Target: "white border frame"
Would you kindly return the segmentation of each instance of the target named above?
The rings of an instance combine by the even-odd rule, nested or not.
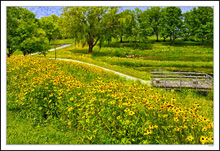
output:
[[[1,51],[1,112],[1,145],[3,150],[35,150],[33,149],[43,150],[47,149],[48,150],[71,150],[75,149],[80,150],[86,149],[105,150],[150,150],[154,149],[161,150],[199,150],[219,150],[219,88],[219,1],[43,1],[42,3],[38,1],[1,1]],[[214,100],[214,145],[36,145],[6,145],[6,83],[6,23],[6,6],[214,6],[214,81],[215,79],[214,88],[214,93],[215,91]]]

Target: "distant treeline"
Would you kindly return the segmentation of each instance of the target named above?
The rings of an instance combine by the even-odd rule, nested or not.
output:
[[[138,40],[144,42],[149,36],[156,35],[155,39],[157,42],[159,36],[166,40],[167,38],[175,44],[175,40],[178,36],[184,40],[195,40],[200,41],[203,45],[205,41],[212,42],[213,40],[213,8],[209,7],[201,7],[195,8],[189,12],[182,13],[180,7],[152,7],[144,11],[137,8],[134,10],[129,10],[129,9],[119,12],[119,7],[64,7],[60,17],[54,15],[43,17],[40,19],[35,18],[35,14],[25,8],[19,7],[7,7],[7,55],[10,56],[17,50],[22,51],[24,55],[34,52],[39,51],[46,55],[46,51],[49,49],[51,39],[62,39],[71,38],[75,40],[75,43],[89,44],[89,48],[88,52],[91,53],[95,45],[99,42],[100,48],[104,41],[110,43],[112,38],[118,38],[122,43],[124,38],[134,41],[134,46],[136,46],[136,41]]]

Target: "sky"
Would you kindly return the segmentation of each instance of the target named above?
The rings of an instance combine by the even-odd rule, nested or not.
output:
[[[31,11],[35,14],[36,14],[36,18],[40,19],[41,17],[48,16],[54,14],[58,16],[60,16],[60,15],[62,12],[62,7],[37,7],[33,6],[35,7],[23,7],[26,8]],[[186,6],[188,7],[180,7],[182,11],[182,13],[184,13],[193,9],[195,7],[190,7]],[[128,9],[133,10],[137,7],[133,6],[129,6],[131,7],[122,7],[122,10]],[[142,9],[142,11],[147,9],[147,7],[138,7],[141,11]]]

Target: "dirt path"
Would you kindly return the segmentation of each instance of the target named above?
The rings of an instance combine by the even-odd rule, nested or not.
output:
[[[59,47],[56,48],[56,50],[64,48],[69,46],[73,44],[64,44],[63,46]],[[39,52],[35,52],[37,53],[33,53],[30,55],[35,55],[41,53]],[[55,51],[55,49],[49,49],[51,50],[47,50],[50,51]]]
[[[112,72],[122,77],[124,77],[128,80],[140,81],[142,84],[148,84],[146,85],[151,86],[150,81],[148,81],[141,79],[129,76],[119,72],[112,70],[99,66],[89,63],[76,60],[69,59],[57,58],[56,59],[59,60],[70,61],[80,63],[86,64],[92,66],[103,69],[103,70],[107,71]],[[72,44],[66,44],[60,47],[56,48],[56,50],[64,48],[69,46]],[[40,53],[38,52],[34,53],[30,55],[36,55]],[[47,50],[50,51],[55,51],[55,49],[49,49],[51,50]],[[47,58],[50,59],[54,59],[56,58]]]
[[[106,71],[112,72],[122,77],[124,77],[128,80],[132,80],[137,81],[139,80],[142,84],[148,84],[146,85],[151,86],[150,81],[148,81],[141,79],[129,76],[119,72],[112,70],[99,66],[89,63],[76,60],[69,59],[57,58],[56,59],[59,60],[70,61],[80,63],[85,64],[99,68],[100,68]],[[54,59],[56,58],[47,58],[50,59]]]

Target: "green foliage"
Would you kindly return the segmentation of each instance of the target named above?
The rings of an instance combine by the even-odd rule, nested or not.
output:
[[[116,15],[118,8],[116,7],[67,7],[63,9],[63,13],[62,13],[64,20],[65,20],[69,23],[71,23],[72,24],[66,28],[69,28],[75,36],[76,40],[77,41],[81,40],[83,42],[87,42],[89,46],[89,52],[91,53],[93,48],[102,37],[103,34],[107,32],[105,31],[110,29],[114,27],[116,20],[117,22]]]
[[[141,40],[146,41],[147,37],[148,37],[153,34],[154,30],[151,26],[150,24],[152,24],[149,21],[149,14],[147,10],[142,12],[140,10],[136,9],[138,24],[139,22],[139,35],[140,39],[143,39]]]
[[[32,34],[27,32],[28,29],[30,33],[31,30],[33,30],[33,26],[29,25],[32,24],[30,23],[37,24],[37,19],[35,19],[35,14],[31,12],[24,8],[20,7],[7,7],[7,39],[8,57],[12,55],[19,47],[20,43],[24,40],[26,36],[30,36]]]
[[[40,21],[40,25],[42,29],[43,28],[46,33],[47,39],[48,37],[49,42],[49,44],[52,39],[60,37],[60,32],[58,26],[58,16],[57,16],[53,14],[53,15],[45,17],[42,17]]]
[[[157,38],[157,42],[158,41],[159,29],[159,25],[160,21],[159,23],[161,16],[161,8],[159,7],[152,7],[148,9],[147,10],[142,12],[143,13],[143,17],[142,18],[144,21],[145,22],[145,26],[151,27]]]
[[[199,39],[203,42],[201,43],[204,44],[204,40],[213,42],[213,9],[210,7],[198,7],[198,9],[195,8],[189,12],[186,12],[184,15],[185,29],[185,33],[189,35],[191,39]]]
[[[20,7],[8,7],[7,10],[8,11],[7,18],[7,40],[8,56],[11,56],[15,50],[17,50],[22,51],[24,55],[29,54],[33,52],[39,51],[44,53],[45,55],[45,51],[49,48],[49,44],[47,39],[44,37],[46,36],[44,31],[40,28],[39,27],[39,20],[35,18],[35,14],[28,10],[24,8]]]
[[[181,30],[183,25],[182,18],[181,9],[178,7],[166,7],[162,9],[161,14],[161,18],[159,19],[162,36],[162,37],[167,38],[169,36],[170,36],[170,41],[172,36],[173,42],[173,46],[175,43],[176,35],[181,34],[180,28]]]

